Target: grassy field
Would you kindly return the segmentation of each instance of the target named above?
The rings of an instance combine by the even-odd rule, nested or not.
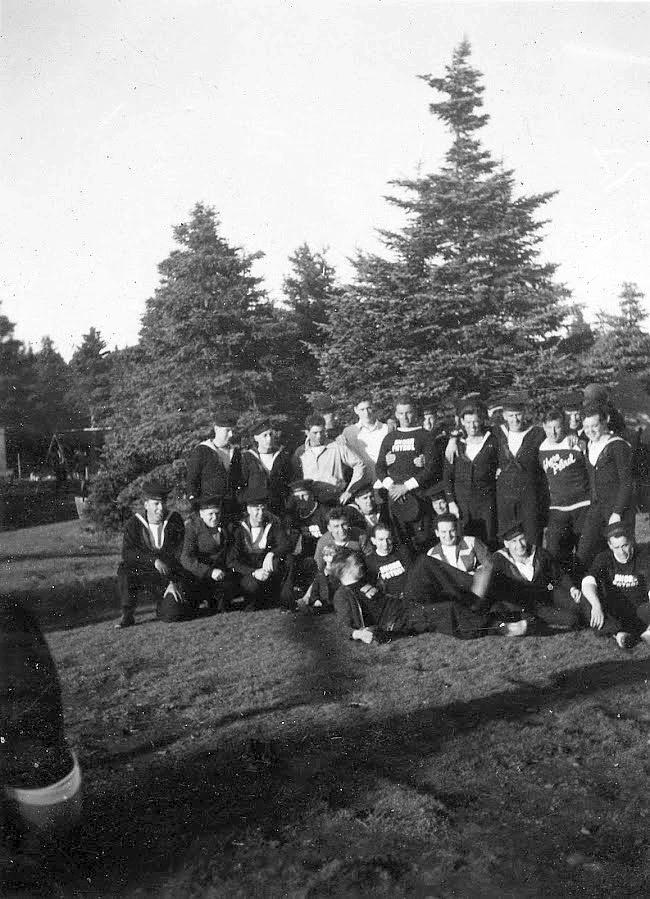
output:
[[[645,897],[650,853],[648,779],[650,772],[650,651],[644,645],[627,654],[589,632],[511,640],[495,638],[463,643],[432,634],[372,647],[340,643],[328,618],[312,619],[276,611],[220,615],[178,625],[159,624],[145,608],[133,630],[114,631],[116,545],[103,545],[83,531],[76,521],[2,535],[3,590],[21,597],[38,611],[60,671],[69,737],[78,751],[85,774],[86,820],[83,832],[41,889],[49,896],[264,897],[370,896],[375,897]]]

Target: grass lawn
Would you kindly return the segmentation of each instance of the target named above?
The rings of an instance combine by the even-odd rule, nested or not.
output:
[[[466,643],[431,634],[370,647],[338,641],[330,618],[312,619],[276,611],[221,615],[177,625],[159,623],[143,608],[137,628],[115,632],[116,604],[112,577],[117,564],[117,545],[101,545],[74,521],[1,535],[4,591],[24,598],[40,615],[62,678],[68,733],[85,773],[86,820],[83,833],[42,891],[49,896],[270,897],[370,896],[375,897],[646,897],[650,849],[648,789],[650,769],[650,651],[644,645],[624,654],[613,643],[586,632],[513,640],[494,638]]]

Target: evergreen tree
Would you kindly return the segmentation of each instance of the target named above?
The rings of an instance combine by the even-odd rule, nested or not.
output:
[[[101,480],[104,504],[108,493],[114,495],[131,481],[164,465],[163,476],[183,484],[183,460],[196,441],[209,436],[214,409],[231,410],[245,426],[253,417],[273,413],[294,401],[285,396],[287,361],[295,351],[295,341],[285,313],[275,310],[251,270],[260,253],[250,254],[230,245],[219,233],[217,216],[211,208],[197,203],[188,222],[173,228],[177,246],[159,266],[161,281],[153,297],[147,301],[138,346],[118,355],[114,373],[113,406]]]
[[[288,258],[293,271],[283,280],[283,291],[286,304],[290,312],[290,321],[294,329],[297,343],[293,367],[295,390],[304,397],[320,389],[317,355],[325,341],[325,326],[328,320],[328,309],[335,305],[341,294],[341,289],[337,286],[335,271],[326,258],[326,251],[314,252],[305,242]]]
[[[37,389],[36,412],[40,425],[47,432],[73,427],[75,423],[73,410],[70,401],[71,379],[69,368],[64,359],[56,349],[50,337],[45,335],[42,339],[39,350],[34,354],[33,361]]]
[[[88,333],[83,335],[81,345],[75,349],[70,362],[71,389],[70,398],[77,412],[83,419],[82,424],[95,427],[102,423],[109,411],[110,382],[110,355],[106,348],[106,344],[99,331],[92,326]]]
[[[15,325],[5,315],[0,315],[0,426],[16,429],[33,428],[35,424],[34,419],[34,402],[37,396],[37,388],[33,353],[22,344],[14,335]]]
[[[453,140],[439,172],[392,183],[402,193],[387,199],[406,213],[407,222],[400,232],[381,232],[389,258],[362,254],[355,260],[355,279],[329,316],[327,345],[320,354],[321,375],[328,389],[343,402],[355,383],[374,391],[376,401],[386,399],[400,389],[440,399],[477,388],[487,395],[515,383],[529,387],[528,371],[542,367],[552,385],[558,381],[557,345],[565,313],[566,291],[552,280],[556,266],[539,261],[542,223],[535,216],[554,194],[514,197],[515,178],[483,148],[479,136],[489,117],[481,111],[483,90],[480,73],[469,64],[470,46],[465,40],[457,48],[443,78],[423,76],[425,82],[443,98],[430,104],[430,111],[447,126]]]
[[[649,315],[643,306],[645,295],[634,282],[623,282],[619,296],[619,312],[615,314],[606,313],[601,310],[597,317],[597,338],[593,347],[585,361],[585,369],[590,379],[610,384],[628,376],[640,376],[650,384],[650,334],[642,327]]]

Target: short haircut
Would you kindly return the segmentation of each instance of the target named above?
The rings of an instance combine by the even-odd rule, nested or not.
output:
[[[633,528],[622,521],[608,526],[606,529],[605,534],[607,541],[611,540],[611,539],[623,536],[633,540],[634,538]]]
[[[418,410],[418,403],[412,395],[406,394],[399,394],[395,399],[394,405],[396,409],[398,405],[408,405],[412,406],[414,410]]]
[[[373,403],[372,396],[368,393],[363,391],[356,394],[353,399],[353,408],[356,408],[360,403],[364,402]]]
[[[482,404],[474,402],[469,402],[460,407],[459,417],[462,418],[467,415],[475,415],[482,419],[487,419],[487,409]]]
[[[592,403],[587,405],[586,405],[582,411],[583,420],[590,417],[598,417],[602,422],[606,423],[608,420],[608,410],[602,403]]]
[[[342,574],[352,560],[361,565],[365,572],[365,561],[363,555],[357,550],[343,547],[336,551],[332,560],[331,567],[333,575],[340,579]]]
[[[543,411],[542,420],[543,422],[556,421],[560,421],[564,422],[565,418],[564,410],[557,406],[553,406],[548,408]]]
[[[372,529],[371,536],[375,537],[378,531],[387,531],[392,537],[392,531],[390,525],[387,523],[379,521]]]
[[[349,524],[350,520],[350,516],[348,510],[340,506],[331,508],[327,516],[328,525],[332,520],[338,521],[344,521]]]
[[[449,512],[438,515],[435,519],[434,526],[436,530],[440,524],[446,522],[454,524],[458,526],[459,522],[457,518],[451,513]]]
[[[311,414],[306,417],[305,422],[305,427],[308,431],[313,427],[325,427],[325,420],[322,415],[316,414]]]

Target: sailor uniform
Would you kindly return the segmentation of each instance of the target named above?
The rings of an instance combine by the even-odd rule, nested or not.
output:
[[[217,447],[212,439],[204,441],[191,452],[187,462],[187,473],[186,490],[188,498],[195,506],[201,496],[222,496],[222,509],[227,517],[237,516],[236,494],[242,484],[242,455],[240,449],[234,446]]]
[[[257,608],[270,605],[278,599],[286,606],[293,606],[292,583],[292,558],[289,554],[289,540],[277,519],[264,516],[261,527],[252,528],[248,519],[244,520],[234,529],[232,542],[228,554],[228,565],[240,579],[239,589],[249,602],[250,606]],[[253,572],[267,566],[272,575],[265,581],[259,581],[253,576]]]
[[[222,612],[228,609],[237,587],[237,580],[228,565],[228,555],[231,538],[226,527],[221,525],[211,529],[197,513],[186,521],[183,547],[181,555],[181,562],[187,573],[186,581],[187,587],[196,599],[197,605],[206,600],[209,607]],[[224,571],[224,580],[214,581],[211,576],[214,569]]]
[[[572,583],[557,561],[544,548],[532,546],[529,556],[523,560],[517,560],[505,549],[497,551],[492,558],[493,578],[490,590],[493,612],[498,605],[505,618],[508,614],[517,619],[538,620],[550,625],[572,627],[578,622],[579,610],[570,595]]]
[[[526,538],[532,544],[541,544],[543,526],[547,508],[545,481],[539,460],[539,448],[545,437],[542,427],[534,426],[523,432],[512,432],[502,425],[496,432],[499,449],[499,471],[496,484],[497,518],[500,529],[504,530],[516,522],[522,522]]]
[[[123,534],[122,559],[117,571],[117,585],[123,614],[130,616],[135,609],[139,594],[145,590],[155,598],[158,615],[165,620],[179,620],[193,616],[195,609],[191,601],[178,602],[163,595],[171,580],[181,589],[184,582],[184,572],[180,560],[184,536],[184,525],[179,513],[171,512],[160,526],[151,525],[143,514],[135,514],[126,523]],[[162,561],[169,568],[170,574],[164,577],[154,566],[157,560]]]
[[[445,463],[445,483],[448,500],[458,505],[463,534],[477,536],[492,549],[496,548],[497,529],[496,490],[496,475],[499,464],[499,449],[497,440],[491,432],[486,432],[479,447],[464,440],[459,441],[458,454],[452,464]]]
[[[241,457],[241,482],[239,490],[239,501],[245,506],[245,495],[250,492],[256,494],[265,493],[268,497],[268,508],[276,515],[282,517],[285,511],[285,505],[289,492],[289,484],[292,478],[291,461],[289,453],[282,447],[272,453],[262,455],[255,449],[249,449],[242,452]]]
[[[585,568],[589,566],[597,554],[605,549],[606,545],[603,532],[613,512],[618,514],[623,522],[633,526],[634,522],[632,472],[632,451],[630,445],[619,436],[609,434],[596,443],[590,440],[587,455],[587,463],[590,485],[591,503],[585,519],[582,538],[577,552]]]

